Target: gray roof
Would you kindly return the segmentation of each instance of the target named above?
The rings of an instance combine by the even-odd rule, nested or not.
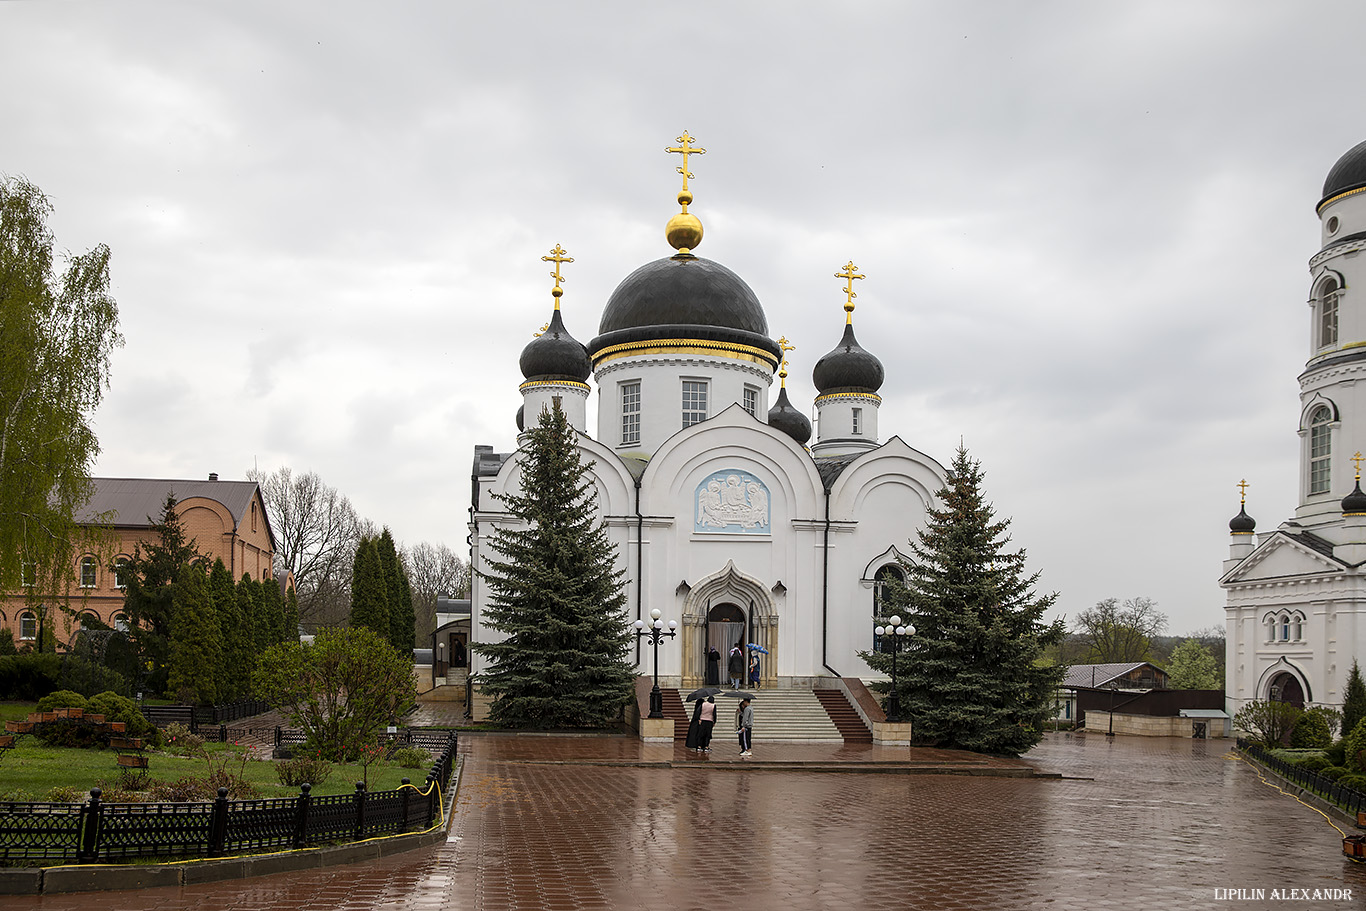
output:
[[[206,498],[221,503],[233,516],[235,524],[241,526],[259,485],[253,481],[143,479],[115,478],[92,478],[92,496],[78,517],[79,522],[94,523],[101,514],[110,514],[107,520],[112,526],[126,528],[149,527],[160,519],[167,495],[173,493],[179,503],[194,498]],[[267,532],[273,543],[274,537],[267,515],[265,519]]]
[[[1135,669],[1145,666],[1149,662],[1131,662],[1127,663],[1114,663],[1074,665],[1069,668],[1061,686],[1071,688],[1101,687]]]

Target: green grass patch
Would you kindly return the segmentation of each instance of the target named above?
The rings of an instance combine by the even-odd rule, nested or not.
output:
[[[67,797],[81,801],[96,785],[107,791],[118,788],[120,773],[115,750],[50,747],[31,736],[21,736],[13,750],[0,751],[0,800],[23,801],[45,801],[56,791],[64,791]],[[206,760],[148,750],[148,774],[153,781],[172,783],[182,778],[206,776],[209,770]],[[241,767],[242,777],[257,788],[261,797],[293,797],[299,795],[299,788],[280,785],[272,761],[248,759]],[[426,778],[426,769],[405,769],[394,763],[380,761],[369,767],[369,791],[396,789],[405,776],[420,785]],[[359,764],[335,766],[328,781],[312,790],[313,795],[354,793],[356,783],[365,777]],[[207,744],[206,748],[218,768],[226,758],[228,771],[236,773],[245,748],[229,744]]]
[[[0,727],[6,721],[21,721],[26,719],[29,714],[37,711],[37,702],[30,702],[0,701]]]

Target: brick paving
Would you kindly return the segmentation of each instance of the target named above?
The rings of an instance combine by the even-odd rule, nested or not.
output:
[[[461,739],[465,769],[449,837],[442,847],[352,866],[179,888],[87,896],[0,897],[1,908],[118,909],[480,909],[783,909],[1132,909],[1281,908],[1271,889],[1352,889],[1352,900],[1291,902],[1294,907],[1355,908],[1366,905],[1366,869],[1342,859],[1339,834],[1317,813],[1263,785],[1247,763],[1228,759],[1228,742],[1053,734],[1026,757],[1028,764],[1062,780],[952,775],[872,774],[886,755],[823,745],[756,745],[756,765],[740,759],[733,744],[719,740],[712,760],[690,760],[681,748],[616,738],[468,736]],[[948,763],[962,754],[901,749],[895,752],[909,768]],[[839,759],[846,773],[778,769],[771,763],[791,759],[825,766]],[[1265,889],[1266,900],[1218,901],[1215,889]],[[959,770],[986,768],[975,758]]]

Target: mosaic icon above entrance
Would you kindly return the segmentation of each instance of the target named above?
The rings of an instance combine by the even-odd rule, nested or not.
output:
[[[702,481],[695,490],[696,514],[694,532],[701,533],[769,534],[770,530],[770,499],[768,487],[751,473],[731,469],[714,472]]]

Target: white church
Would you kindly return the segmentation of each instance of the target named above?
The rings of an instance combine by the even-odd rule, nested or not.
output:
[[[786,340],[773,337],[768,316],[754,292],[736,272],[696,254],[703,225],[689,210],[688,155],[702,154],[685,132],[675,150],[683,154],[681,209],[665,226],[672,254],[641,266],[624,278],[603,306],[596,335],[585,345],[572,336],[562,312],[559,269],[569,259],[558,245],[545,260],[555,263],[554,309],[547,326],[521,353],[519,431],[556,400],[579,435],[581,452],[596,490],[597,506],[623,570],[629,623],[658,611],[678,624],[678,636],[659,647],[660,683],[691,688],[705,681],[709,646],[725,656],[732,645],[760,647],[763,687],[808,688],[823,679],[875,676],[857,653],[872,648],[879,580],[894,572],[946,480],[942,465],[896,436],[882,437],[878,419],[884,365],[854,336],[854,280],[863,278],[851,261],[842,271],[845,320],[841,327],[832,305],[831,350],[814,364],[815,428],[774,381],[786,379]],[[472,565],[485,571],[493,532],[516,521],[504,511],[497,495],[520,488],[523,450],[502,453],[481,445],[475,451],[470,534]],[[494,642],[501,635],[483,624],[490,591],[476,572],[471,595],[470,640]],[[634,653],[640,675],[653,673],[652,652],[645,646]],[[597,427],[587,428],[587,401],[597,394]],[[470,674],[482,673],[485,659],[471,653]]]
[[[1366,449],[1366,306],[1366,297],[1356,292],[1358,282],[1366,290],[1366,191],[1366,145],[1365,141],[1345,153],[1329,171],[1317,209],[1321,224],[1321,248],[1309,261],[1309,357],[1300,375],[1300,441],[1299,504],[1293,517],[1261,535],[1244,507],[1230,523],[1231,546],[1220,583],[1226,591],[1227,651],[1225,692],[1230,715],[1251,699],[1341,707],[1344,687],[1353,659],[1366,660],[1366,497],[1360,486],[1361,455]]]

